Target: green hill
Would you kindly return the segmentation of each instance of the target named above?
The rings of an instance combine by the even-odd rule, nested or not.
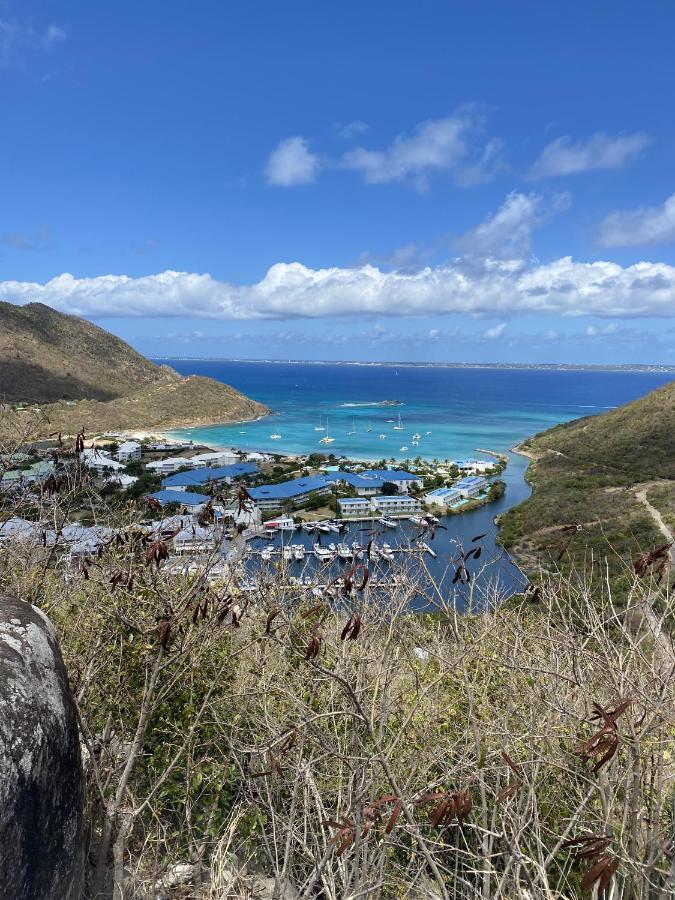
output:
[[[40,405],[42,415],[41,432],[59,430],[70,433],[84,427],[90,432],[112,429],[141,430],[252,419],[267,413],[267,408],[230,387],[212,379],[193,376],[185,378],[169,367],[155,365],[119,338],[83,319],[58,312],[38,302],[20,306],[0,301],[0,401],[9,407],[24,403]],[[26,415],[12,411],[12,417]]]
[[[625,573],[626,562],[640,552],[668,539],[675,523],[675,381],[627,405],[597,416],[584,418],[553,428],[526,441],[521,448],[532,460],[526,475],[534,490],[528,501],[501,517],[500,540],[518,555],[526,569],[539,567],[571,569],[588,566],[591,560],[607,559],[611,574],[618,578]],[[572,525],[581,526],[574,532],[562,530]]]

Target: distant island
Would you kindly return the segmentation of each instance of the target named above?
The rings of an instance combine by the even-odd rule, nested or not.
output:
[[[432,368],[483,369],[563,371],[585,371],[675,373],[675,366],[656,364],[629,364],[603,365],[581,364],[533,363],[513,363],[435,362],[391,361],[323,360],[304,360],[261,358],[257,359],[224,357],[163,356],[165,357],[149,357],[154,360],[247,363],[263,363],[267,364],[345,366],[407,368]]]

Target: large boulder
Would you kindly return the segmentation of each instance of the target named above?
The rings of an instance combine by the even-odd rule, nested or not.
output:
[[[75,710],[57,638],[50,622],[40,610],[15,598],[0,595],[0,895],[7,900],[77,900],[82,896],[84,868],[83,814],[84,784]]]

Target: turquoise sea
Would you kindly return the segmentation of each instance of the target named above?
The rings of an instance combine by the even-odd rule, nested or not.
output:
[[[272,415],[253,423],[222,425],[176,431],[174,436],[187,437],[214,447],[225,446],[280,452],[308,453],[321,450],[360,459],[453,459],[483,456],[478,449],[506,452],[525,437],[571,419],[603,412],[634,399],[674,379],[672,375],[652,372],[459,368],[382,365],[237,362],[209,360],[161,360],[184,374],[206,375],[227,383],[272,408]],[[453,594],[458,608],[477,601],[475,596],[469,601],[467,586],[450,587],[446,573],[459,545],[467,546],[475,534],[486,532],[485,547],[488,565],[481,567],[479,583],[485,589],[495,579],[505,597],[522,586],[522,577],[496,544],[495,516],[527,498],[530,489],[524,478],[527,460],[511,453],[504,477],[508,488],[501,501],[470,513],[445,519],[446,531],[439,531],[434,546],[439,556],[428,565]],[[410,541],[410,527],[400,527],[390,543]],[[314,430],[326,424],[334,442],[327,446],[318,443],[326,432]],[[412,446],[412,434],[420,433],[419,446]],[[401,405],[380,407],[381,401],[396,401]],[[395,430],[400,413],[403,431]],[[282,436],[275,441],[270,437],[273,432]],[[349,538],[358,539],[358,527]]]

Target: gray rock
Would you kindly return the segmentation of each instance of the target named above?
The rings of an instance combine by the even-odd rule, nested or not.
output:
[[[82,896],[84,869],[83,810],[84,785],[75,710],[58,642],[52,625],[43,613],[26,602],[2,595],[0,599],[0,894],[4,900],[77,900]]]

